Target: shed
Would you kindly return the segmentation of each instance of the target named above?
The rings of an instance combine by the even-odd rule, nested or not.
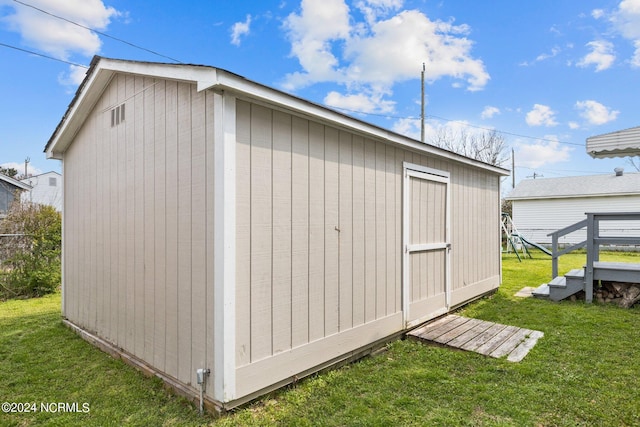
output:
[[[512,217],[519,233],[529,240],[540,244],[551,245],[550,233],[585,219],[587,212],[628,212],[637,211],[640,204],[640,173],[625,173],[620,168],[614,174],[553,178],[531,179],[521,181],[506,199],[512,201],[513,206]],[[601,230],[603,234],[639,235],[638,224],[610,221]],[[582,229],[560,238],[559,244],[575,244],[586,240],[586,230]]]
[[[21,180],[21,182],[29,185],[31,190],[22,194],[22,200],[37,204],[53,206],[58,212],[62,212],[62,175],[54,170],[37,175],[30,176]]]
[[[17,193],[30,190],[31,188],[29,185],[10,177],[0,173],[0,219],[5,217],[14,200]]]
[[[500,282],[500,178],[508,171],[419,142],[219,69],[206,66],[151,63],[95,57],[82,84],[45,148],[48,157],[62,160],[64,180],[63,237],[63,315],[67,324],[89,340],[158,375],[189,396],[200,392],[197,370],[204,370],[205,401],[218,407],[230,408],[334,363],[355,357],[398,334],[497,288]]]

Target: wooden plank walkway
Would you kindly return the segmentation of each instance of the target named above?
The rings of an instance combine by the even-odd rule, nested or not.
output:
[[[408,332],[408,337],[422,341],[429,342],[470,351],[497,358],[506,357],[508,361],[517,362],[522,360],[544,334],[542,332],[505,325],[453,315],[448,315]]]

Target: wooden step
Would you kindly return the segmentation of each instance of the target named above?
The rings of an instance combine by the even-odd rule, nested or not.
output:
[[[550,298],[549,297],[549,288],[548,284],[543,284],[531,292],[531,295],[537,298],[546,299]]]
[[[568,297],[584,289],[584,280],[573,280],[571,277],[568,281],[566,276],[558,276],[551,281],[548,285],[549,289],[549,299],[555,301],[559,301]]]

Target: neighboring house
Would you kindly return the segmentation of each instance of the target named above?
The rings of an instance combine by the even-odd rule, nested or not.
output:
[[[551,238],[548,234],[586,218],[586,212],[632,212],[640,210],[640,173],[624,173],[620,168],[615,173],[604,175],[578,176],[574,177],[531,179],[521,181],[506,199],[512,201],[513,207],[512,218],[519,233],[529,240],[540,244],[551,245]],[[637,223],[608,222],[602,230],[603,234],[614,233],[625,235],[640,235]],[[560,238],[559,244],[574,244],[586,240],[586,230],[584,229]]]
[[[20,181],[27,184],[33,188],[30,191],[22,193],[22,200],[38,204],[53,206],[58,212],[62,212],[62,192],[63,186],[61,174],[54,171],[28,177]]]
[[[0,219],[5,217],[18,192],[31,190],[31,188],[28,184],[24,183],[0,173]]]
[[[95,57],[70,106],[45,148],[48,157],[64,161],[63,312],[66,323],[92,342],[150,370],[187,395],[199,394],[198,369],[211,371],[204,379],[206,402],[230,408],[339,361],[355,357],[408,329],[498,288],[500,281],[500,178],[509,174],[506,170],[430,146],[214,67],[136,62]]]

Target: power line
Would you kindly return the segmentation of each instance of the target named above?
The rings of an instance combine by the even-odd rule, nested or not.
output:
[[[54,14],[45,10],[39,8],[30,4],[23,2],[19,0],[13,0],[13,1],[26,7],[31,8],[47,15],[64,21],[71,24],[93,32],[103,36],[117,41],[147,52],[170,60],[177,63],[182,63],[181,61],[135,44],[94,29],[83,25],[63,17]]]
[[[474,125],[468,123],[460,120],[449,119],[433,115],[427,115],[426,117],[448,122],[458,123],[464,126],[492,132],[494,131],[501,134],[524,138],[547,142],[553,142],[570,145],[579,146],[584,146],[584,144],[545,138],[531,136],[490,128]],[[411,116],[397,116],[393,115],[372,113],[349,109],[340,107],[325,105],[330,108],[353,113],[371,116],[375,116],[384,118],[395,119],[421,120],[420,118]]]
[[[1,46],[9,48],[27,53],[48,59],[68,64],[87,69],[89,68],[88,66],[68,61],[53,57],[36,52],[3,43],[0,43],[0,47]]]

